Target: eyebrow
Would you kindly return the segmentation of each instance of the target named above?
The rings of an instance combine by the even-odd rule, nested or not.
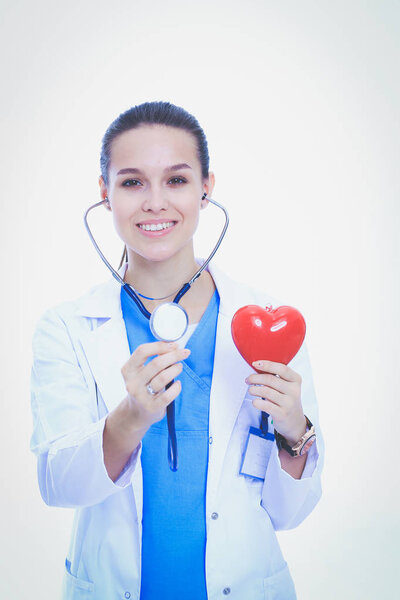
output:
[[[191,168],[188,164],[184,163],[180,163],[180,164],[173,165],[165,168],[164,172],[174,171],[189,168],[187,169],[191,169]],[[118,171],[117,175],[129,173],[143,174],[141,170],[137,168],[125,168]]]

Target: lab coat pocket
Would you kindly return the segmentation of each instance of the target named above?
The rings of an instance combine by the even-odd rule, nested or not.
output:
[[[63,589],[62,600],[89,600],[93,597],[94,587],[94,583],[92,582],[81,579],[75,576],[71,572],[71,562],[66,558],[65,565],[65,569],[63,585]]]
[[[264,579],[264,586],[265,600],[296,600],[296,594],[294,584],[287,564],[285,564],[284,568],[271,576]]]

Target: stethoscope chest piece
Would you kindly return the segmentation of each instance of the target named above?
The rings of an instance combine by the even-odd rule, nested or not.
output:
[[[186,333],[188,326],[188,316],[184,308],[175,302],[168,302],[160,305],[152,312],[150,319],[150,328],[152,333],[158,340],[172,342],[179,340]]]

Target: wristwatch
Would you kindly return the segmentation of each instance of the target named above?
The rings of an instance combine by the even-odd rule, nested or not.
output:
[[[307,424],[307,430],[305,434],[292,446],[290,446],[285,438],[275,430],[274,432],[277,445],[279,450],[283,448],[285,450],[292,456],[302,456],[307,453],[315,441],[316,439],[315,427],[308,418],[309,417],[305,416]]]

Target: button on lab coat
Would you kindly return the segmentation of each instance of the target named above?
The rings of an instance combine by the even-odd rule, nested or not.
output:
[[[103,430],[108,412],[115,408],[127,394],[121,370],[131,355],[120,303],[120,284],[112,277],[78,299],[48,309],[38,321],[33,338],[33,361],[31,379],[31,396],[34,427],[30,447],[37,456],[39,488],[43,499],[50,506],[76,508],[70,545],[65,564],[63,600],[140,599],[142,497],[141,444],[136,448],[116,481],[111,480],[105,468],[102,445]],[[217,600],[227,597],[233,600],[292,600],[296,598],[293,582],[276,537],[276,530],[294,528],[304,520],[319,500],[321,493],[320,479],[323,460],[323,443],[318,423],[318,413],[309,360],[305,342],[289,365],[302,376],[302,402],[304,412],[317,427],[317,443],[310,449],[302,479],[296,480],[281,468],[277,448],[273,445],[263,481],[238,474],[250,424],[258,428],[261,412],[253,406],[245,379],[252,371],[234,346],[231,335],[231,319],[236,310],[246,304],[278,304],[274,298],[233,281],[210,262],[209,269],[218,289],[220,300],[209,414],[209,457],[205,506],[207,535],[205,563],[208,599]],[[125,265],[118,271],[123,277]]]

